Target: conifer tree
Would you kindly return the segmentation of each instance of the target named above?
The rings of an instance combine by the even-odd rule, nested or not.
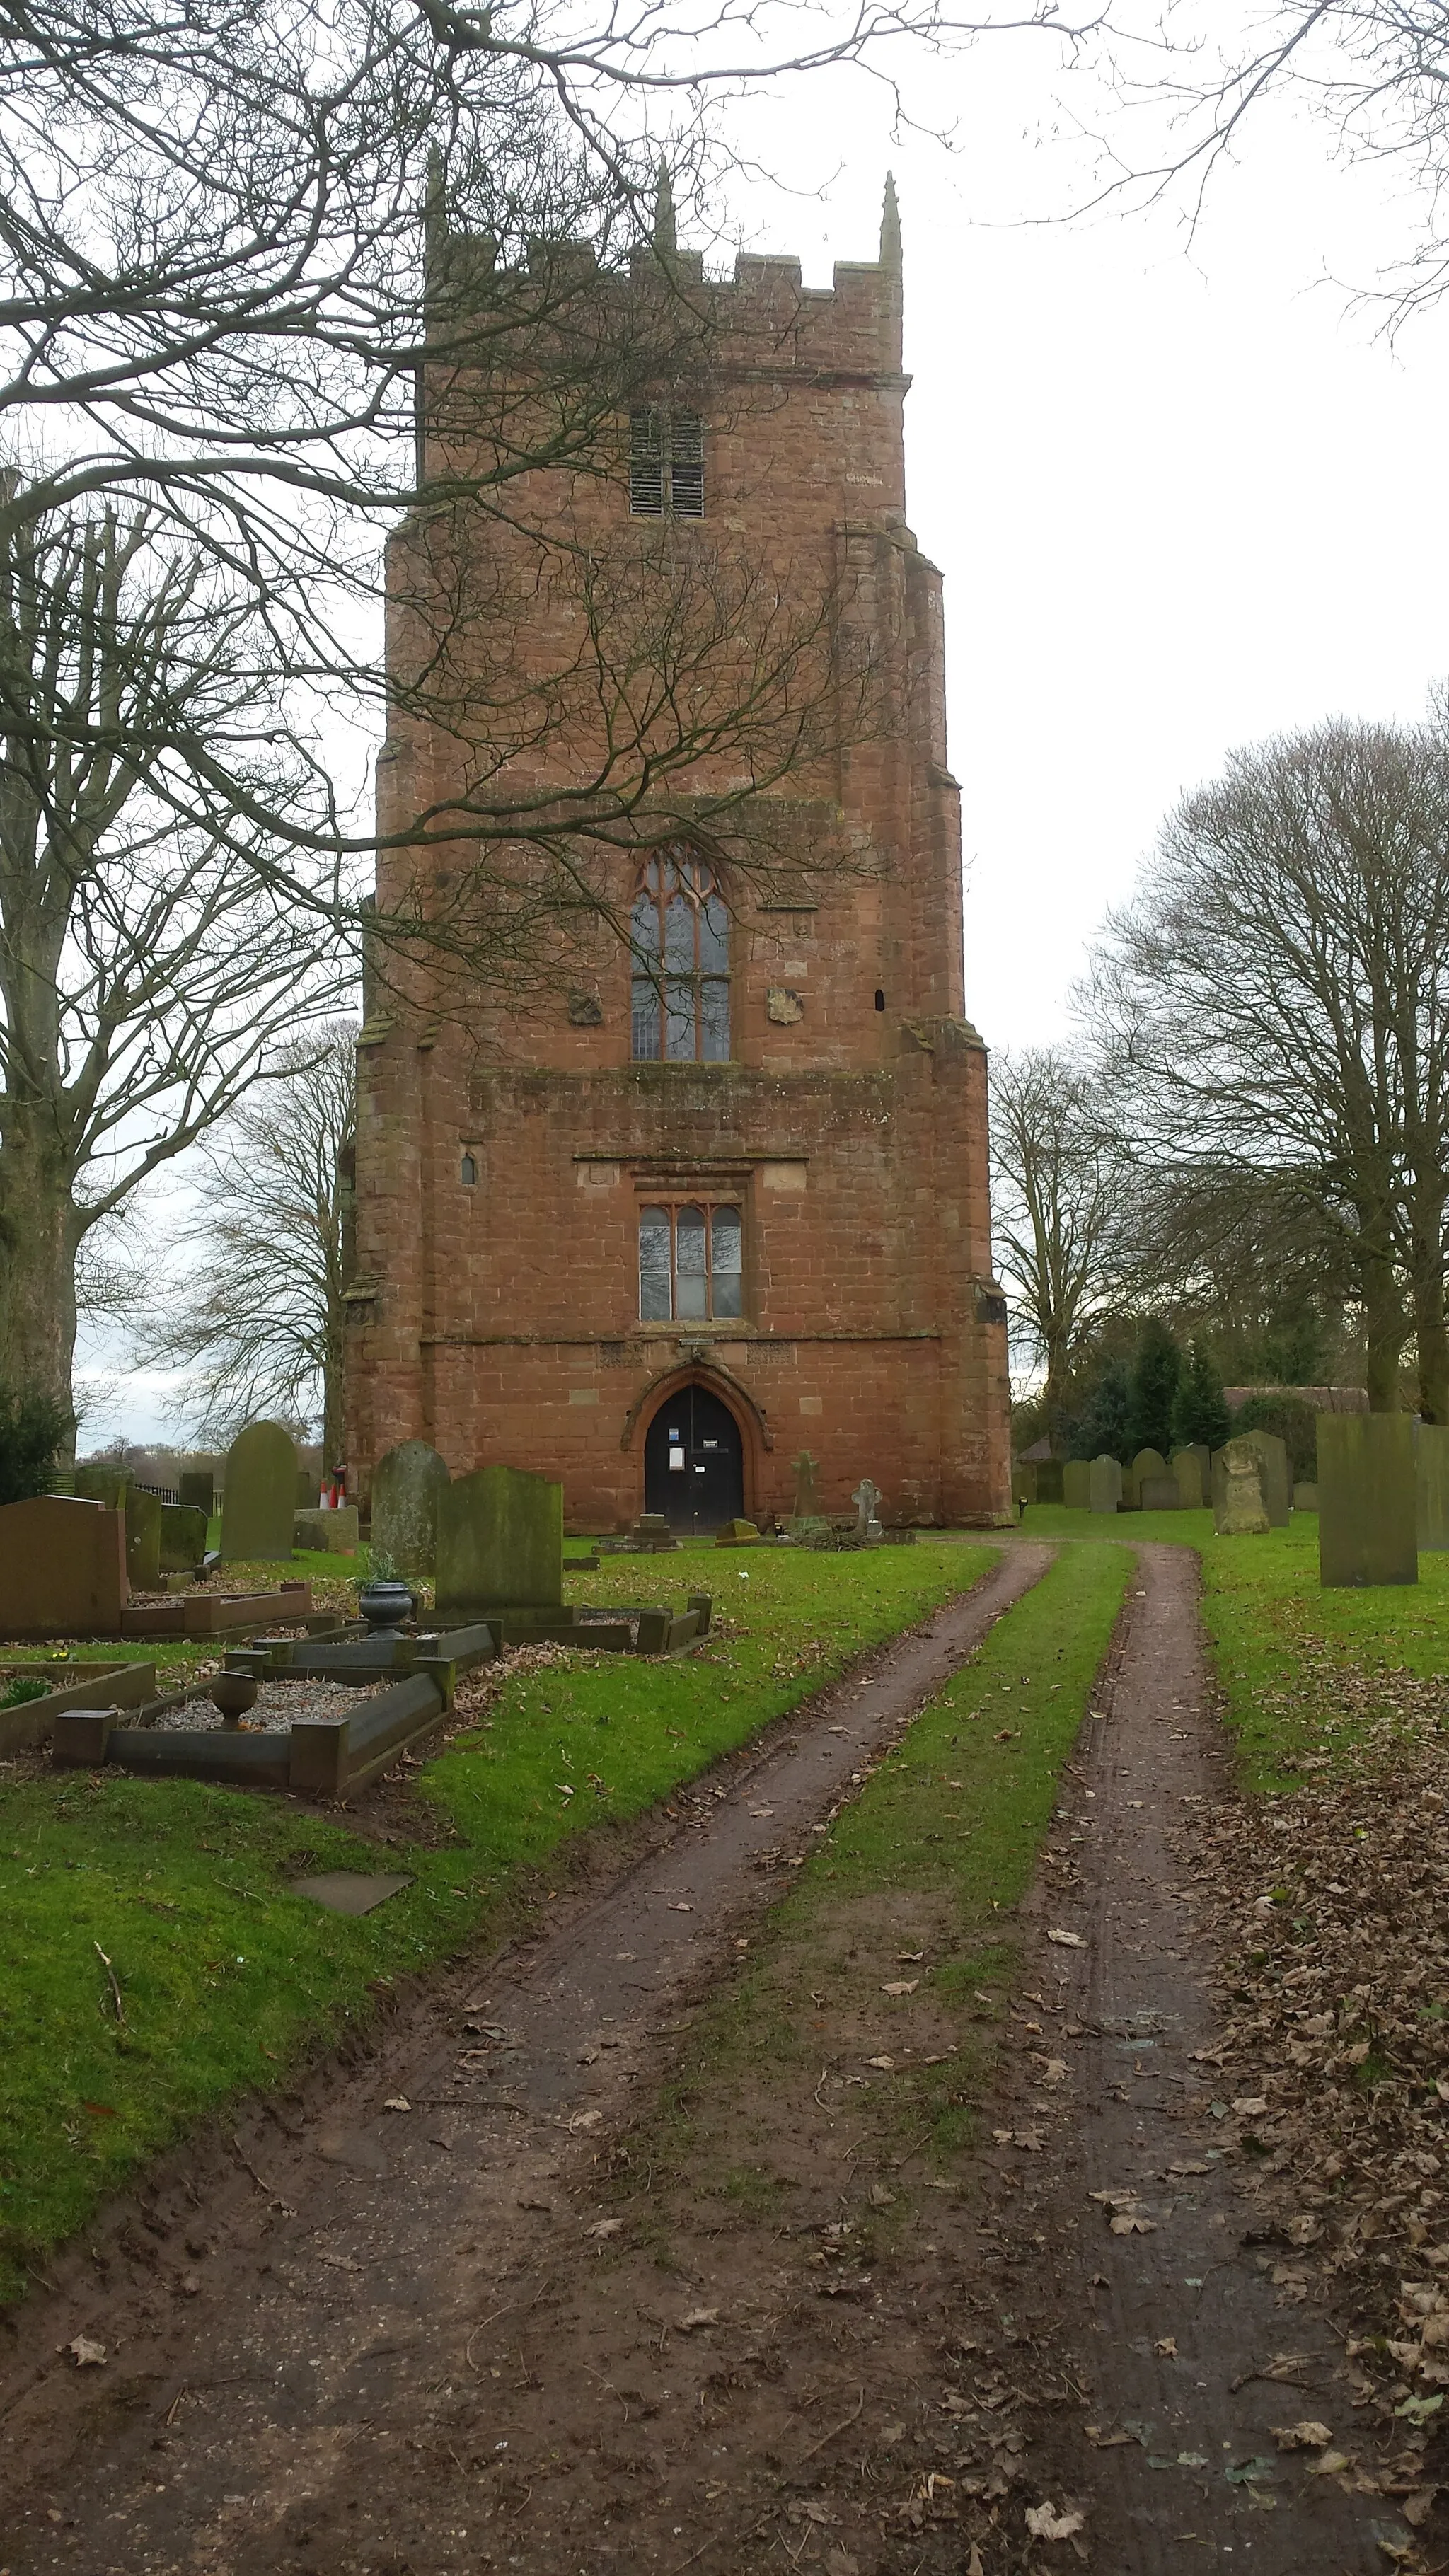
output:
[[[1173,1408],[1181,1373],[1181,1353],[1170,1329],[1160,1318],[1148,1318],[1139,1343],[1131,1377],[1130,1422],[1133,1453],[1146,1446],[1154,1449],[1166,1459],[1172,1444]]]
[[[1230,1435],[1230,1418],[1220,1374],[1205,1340],[1200,1334],[1191,1340],[1173,1404],[1171,1432],[1174,1448],[1204,1443],[1211,1451],[1221,1447]]]
[[[1131,1391],[1127,1370],[1121,1359],[1108,1359],[1090,1392],[1073,1440],[1073,1456],[1088,1460],[1106,1453],[1125,1465],[1129,1463],[1135,1447],[1131,1435]]]

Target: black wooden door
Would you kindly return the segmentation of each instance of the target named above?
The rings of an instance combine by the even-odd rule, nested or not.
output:
[[[711,1532],[744,1513],[743,1447],[740,1429],[728,1408],[707,1389],[690,1384],[668,1399],[654,1416],[645,1440],[645,1510],[666,1515],[671,1530],[680,1535]]]

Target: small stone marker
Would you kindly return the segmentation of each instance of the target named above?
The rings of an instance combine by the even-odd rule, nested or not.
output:
[[[1176,1475],[1169,1473],[1142,1476],[1139,1489],[1141,1510],[1175,1510],[1181,1508],[1181,1493]]]
[[[1104,1452],[1089,1463],[1089,1507],[1093,1512],[1116,1514],[1121,1504],[1123,1489],[1123,1471],[1119,1462]]]
[[[1271,1527],[1288,1527],[1291,1507],[1291,1475],[1286,1444],[1280,1437],[1259,1428],[1237,1436],[1252,1447],[1259,1461],[1263,1504]]]
[[[183,1471],[177,1480],[181,1508],[200,1509],[208,1522],[215,1512],[215,1477],[213,1467],[203,1469]]]
[[[124,1513],[91,1500],[71,1497],[46,1497],[0,1506],[0,1633],[8,1639],[75,1636],[119,1637],[122,1612],[128,1598]]]
[[[436,1555],[436,1615],[439,1625],[458,1624],[502,1608],[561,1607],[563,1595],[563,1486],[548,1477],[500,1464],[479,1469],[439,1490]]]
[[[1065,1462],[1062,1471],[1062,1499],[1066,1509],[1090,1509],[1090,1466],[1087,1461],[1073,1461]]]
[[[793,1516],[797,1519],[815,1519],[821,1517],[816,1481],[819,1463],[806,1448],[791,1462],[795,1473],[796,1483]]]
[[[450,1483],[447,1465],[435,1448],[420,1440],[397,1443],[379,1459],[373,1471],[371,1487],[371,1546],[388,1556],[406,1577],[431,1577],[435,1569],[439,1496]]]
[[[1215,1460],[1213,1487],[1214,1527],[1217,1535],[1265,1534],[1271,1525],[1262,1492],[1262,1463],[1258,1452],[1247,1437],[1230,1440]]]
[[[734,1519],[722,1526],[716,1533],[715,1542],[716,1546],[732,1546],[760,1544],[760,1532],[754,1523],[745,1519]]]
[[[1172,1453],[1171,1470],[1178,1486],[1180,1508],[1202,1508],[1207,1498],[1206,1485],[1208,1454],[1205,1449],[1195,1445],[1182,1448]]]
[[[409,1875],[372,1875],[338,1870],[290,1882],[294,1892],[340,1915],[361,1917],[413,1883]]]
[[[1449,1551],[1449,1426],[1421,1423],[1416,1426],[1415,1446],[1417,1525],[1417,1548],[1423,1552]]]
[[[1417,1494],[1412,1420],[1408,1415],[1336,1414],[1320,1414],[1317,1427],[1320,1583],[1327,1588],[1414,1583],[1417,1579]]]
[[[223,1562],[290,1562],[298,1470],[295,1443],[281,1424],[264,1421],[248,1425],[231,1445],[225,1464],[220,1555]]]
[[[180,1504],[160,1506],[159,1571],[163,1574],[170,1572],[192,1572],[198,1567],[205,1552],[208,1524],[206,1512],[194,1506]]]
[[[1299,1480],[1293,1487],[1293,1509],[1297,1512],[1317,1512],[1319,1507],[1318,1484],[1313,1480]]]

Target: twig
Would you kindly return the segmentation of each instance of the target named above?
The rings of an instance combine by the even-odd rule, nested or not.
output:
[[[126,2028],[126,2020],[121,1993],[111,1960],[97,1941],[93,1945],[106,1970],[114,2003],[118,2028]]]
[[[852,2426],[863,2410],[864,2390],[862,2384],[855,2407],[850,2415],[823,2435],[801,2454],[801,2462],[809,2460],[828,2443]]]
[[[238,2138],[233,2134],[230,2141],[240,2162],[258,2188],[271,2201],[288,2215],[294,2214],[275,2186],[270,2185],[259,2173],[245,2153]]]
[[[674,2572],[674,2576],[684,2576],[684,2571],[695,2564],[720,2538],[720,2534],[711,2534]],[[740,2548],[757,2534],[779,2509],[773,2505],[760,2515],[754,2525],[737,2537],[735,2548]]]
[[[517,2303],[510,2303],[510,2305],[491,2313],[489,2317],[479,2322],[470,2333],[465,2346],[465,2360],[468,2366],[476,2370],[477,2366],[472,2360],[472,2348],[477,2336],[491,2324],[510,2312]]]
[[[189,2392],[187,2387],[184,2383],[177,2393],[170,2406],[164,2419],[164,2427],[170,2429],[183,2398]]]

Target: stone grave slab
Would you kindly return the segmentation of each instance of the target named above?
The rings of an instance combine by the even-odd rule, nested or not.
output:
[[[1068,1509],[1090,1509],[1090,1462],[1073,1460],[1065,1463],[1062,1470],[1063,1502]]]
[[[1449,1426],[1419,1422],[1415,1440],[1417,1544],[1419,1551],[1438,1552],[1449,1550]]]
[[[295,1547],[312,1552],[343,1554],[355,1552],[359,1542],[359,1519],[357,1507],[349,1505],[330,1508],[315,1507],[307,1510],[297,1510],[293,1517],[293,1542]]]
[[[1121,1506],[1123,1491],[1123,1469],[1117,1460],[1103,1453],[1089,1463],[1089,1508],[1094,1512],[1115,1514]]]
[[[294,1892],[337,1914],[354,1917],[364,1916],[413,1883],[410,1876],[334,1871],[299,1879],[290,1883]]]
[[[298,1470],[295,1442],[281,1424],[263,1421],[250,1424],[238,1435],[227,1454],[222,1504],[221,1555],[223,1563],[290,1561]]]
[[[438,1496],[435,1609],[439,1624],[482,1616],[501,1608],[560,1610],[563,1599],[563,1487],[546,1476],[500,1464],[484,1467],[451,1482]]]
[[[215,1469],[209,1468],[183,1471],[177,1480],[181,1508],[201,1509],[209,1522],[215,1511]]]
[[[1249,1437],[1228,1441],[1215,1463],[1213,1487],[1214,1528],[1218,1535],[1264,1535],[1271,1525],[1263,1493],[1263,1472],[1261,1456]]]
[[[1158,1510],[1175,1510],[1182,1507],[1180,1488],[1177,1477],[1169,1472],[1161,1475],[1142,1476],[1139,1489],[1141,1509],[1145,1511]]]
[[[160,1505],[159,1570],[162,1575],[169,1572],[188,1573],[198,1567],[206,1549],[208,1521],[206,1513],[196,1506],[178,1505]]]
[[[1170,1463],[1171,1471],[1178,1485],[1179,1503],[1181,1508],[1202,1508],[1207,1499],[1207,1469],[1208,1453],[1197,1445],[1175,1450]]]
[[[1298,1480],[1293,1486],[1293,1510],[1300,1512],[1317,1512],[1319,1507],[1318,1484],[1311,1480]]]
[[[1036,1461],[1036,1501],[1040,1504],[1062,1505],[1064,1501],[1065,1463],[1056,1459]]]
[[[120,1637],[129,1588],[126,1561],[126,1526],[123,1512],[87,1498],[54,1496],[0,1506],[0,1635],[8,1639],[78,1636]]]
[[[1320,1583],[1327,1588],[1416,1583],[1417,1579],[1417,1487],[1412,1419],[1406,1414],[1384,1415],[1323,1413],[1317,1424]]]
[[[1141,1488],[1147,1477],[1162,1478],[1170,1473],[1167,1461],[1154,1447],[1146,1446],[1138,1451],[1124,1473],[1124,1504],[1142,1509]]]
[[[424,1441],[406,1441],[392,1446],[374,1466],[371,1485],[371,1546],[375,1554],[385,1554],[405,1578],[431,1577],[435,1569],[439,1496],[450,1483],[448,1467],[438,1452]]]
[[[1263,1502],[1271,1527],[1286,1527],[1290,1518],[1292,1481],[1286,1444],[1280,1437],[1259,1428],[1236,1436],[1252,1447],[1259,1461]]]

